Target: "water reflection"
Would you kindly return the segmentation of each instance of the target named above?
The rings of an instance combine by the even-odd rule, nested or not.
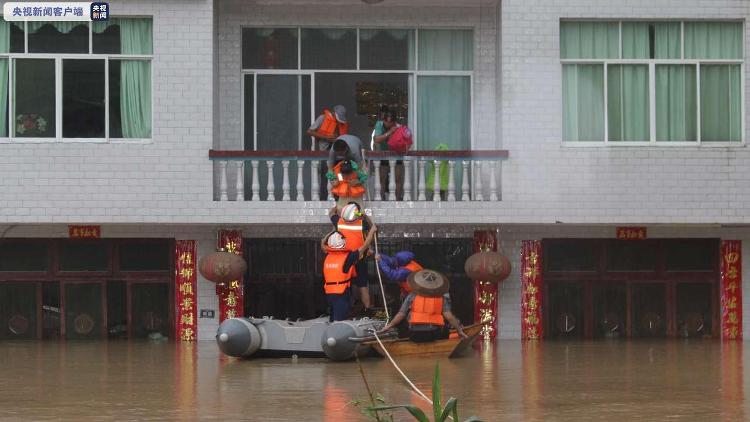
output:
[[[325,421],[363,420],[357,409],[346,404],[351,400],[367,398],[356,363],[334,363],[319,359],[271,359],[242,361],[221,356],[212,343],[187,344],[123,342],[79,343],[28,342],[24,343],[0,343],[0,419],[49,420],[90,418],[100,420],[143,419],[244,419],[268,421],[298,420]],[[458,397],[462,416],[478,415],[488,421],[547,420],[661,420],[671,418],[690,420],[745,420],[744,344],[697,340],[626,341],[523,343],[503,340],[494,347],[480,347],[462,360],[440,360],[444,394]],[[411,392],[387,360],[374,358],[361,361],[373,391],[383,394],[391,403],[412,403],[427,409],[427,405]],[[434,359],[400,359],[399,365],[426,394],[430,395]]]

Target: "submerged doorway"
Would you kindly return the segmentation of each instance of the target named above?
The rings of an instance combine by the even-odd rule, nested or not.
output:
[[[658,239],[631,241],[604,239],[544,239],[544,291],[545,299],[544,320],[546,337],[550,339],[716,337],[718,332],[719,239]]]
[[[5,239],[0,242],[0,340],[62,339],[75,340],[118,338],[144,338],[157,333],[165,337],[172,337],[174,313],[173,284],[173,241],[169,239],[107,239],[85,240],[53,239]]]

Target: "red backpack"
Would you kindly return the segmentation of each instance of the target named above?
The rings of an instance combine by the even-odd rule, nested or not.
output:
[[[412,139],[412,132],[407,126],[403,125],[399,126],[389,138],[387,143],[389,149],[395,152],[402,154],[408,151],[411,147],[413,142]]]

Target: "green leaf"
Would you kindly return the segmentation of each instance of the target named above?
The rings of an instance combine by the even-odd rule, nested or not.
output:
[[[415,406],[411,405],[391,405],[387,406],[381,406],[369,407],[368,409],[375,411],[379,411],[399,409],[404,409],[408,411],[417,421],[422,422],[430,422],[429,420],[422,410]]]
[[[440,417],[435,420],[437,422],[443,422],[451,415],[457,422],[457,398],[451,397],[446,403],[445,407],[442,410]]]
[[[439,421],[441,417],[441,404],[440,400],[441,396],[440,377],[439,361],[436,364],[432,387],[433,389],[432,393],[433,399],[433,407],[434,417],[435,421]]]

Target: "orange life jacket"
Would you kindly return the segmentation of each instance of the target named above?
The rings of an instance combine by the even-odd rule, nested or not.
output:
[[[324,285],[325,294],[343,294],[350,284],[352,279],[356,274],[354,265],[351,266],[348,272],[344,272],[344,265],[350,251],[331,251],[326,256],[323,267]]]
[[[365,240],[363,230],[363,219],[359,218],[353,222],[347,222],[340,218],[336,229],[344,236],[346,243],[346,249],[349,251],[356,251],[363,246]]]
[[[423,267],[415,261],[412,260],[406,265],[403,267],[413,272],[422,271]],[[407,294],[412,292],[408,284],[407,280],[402,280],[399,284],[401,288],[402,294],[406,295]]]
[[[365,187],[361,184],[354,186],[350,182],[354,180],[358,180],[358,176],[355,170],[345,176],[341,171],[342,161],[334,166],[333,171],[336,176],[338,183],[335,187],[332,188],[331,193],[339,197],[346,197],[357,198],[363,196],[365,192]]]
[[[334,114],[329,109],[324,109],[323,113],[324,119],[317,131],[322,134],[328,136],[334,135],[338,130],[338,136],[348,134],[348,123],[340,123],[336,118]]]
[[[409,323],[412,325],[423,324],[429,324],[441,326],[445,324],[442,314],[443,298],[441,297],[430,297],[419,295],[416,296],[411,306]]]

